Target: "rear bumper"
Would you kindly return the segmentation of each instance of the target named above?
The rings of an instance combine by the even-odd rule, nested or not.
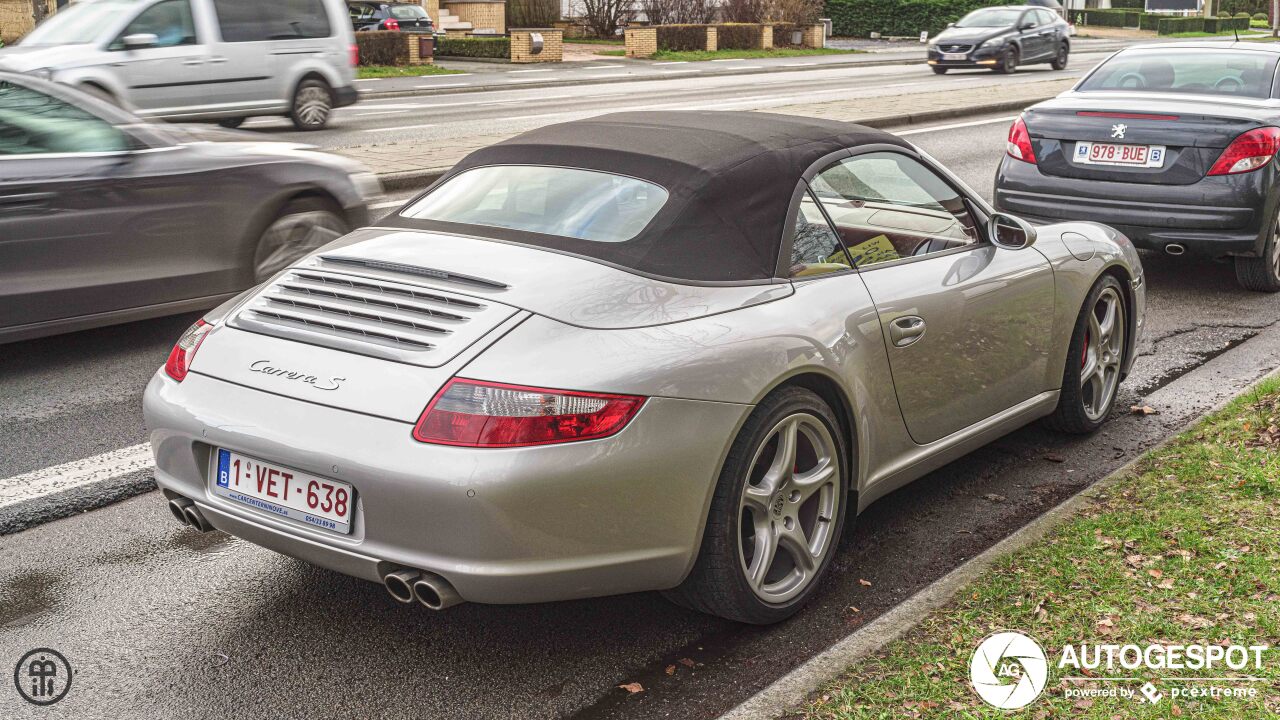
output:
[[[536,602],[669,588],[683,580],[699,546],[707,506],[729,440],[750,406],[652,397],[623,433],[611,438],[552,446],[483,450],[419,444],[411,439],[411,424],[299,401],[192,373],[180,384],[157,372],[144,395],[144,412],[156,461],[156,482],[163,488],[193,500],[214,527],[254,543],[339,572],[375,581],[399,566],[435,572],[448,580],[465,600],[489,603]],[[357,492],[351,535],[338,535],[232,501],[209,491],[210,459],[216,446],[352,484]]]
[[[351,86],[333,88],[333,94],[335,107],[342,107],[352,105],[356,103],[358,99],[358,92],[355,87]]]
[[[1172,244],[1180,244],[1190,253],[1213,258],[1233,255],[1254,256],[1260,253],[1270,228],[1269,218],[1275,217],[1274,200],[1269,192],[1273,169],[1232,177],[1206,178],[1192,185],[1149,185],[1056,177],[1043,174],[1035,165],[1005,158],[997,173],[994,197],[995,207],[1041,224],[1080,220],[1104,223],[1125,234],[1139,248],[1160,250]]]

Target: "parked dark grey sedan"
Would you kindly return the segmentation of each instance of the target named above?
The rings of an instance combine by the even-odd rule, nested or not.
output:
[[[316,247],[367,221],[366,201],[380,192],[378,179],[357,163],[285,142],[210,142],[180,127],[154,124],[72,88],[20,75],[0,73],[0,343],[210,307],[265,279]]]
[[[1114,226],[1142,248],[1234,262],[1238,280],[1247,290],[1280,292],[1280,170],[1273,160],[1280,149],[1280,110],[1277,74],[1280,47],[1252,42],[1206,42],[1134,47],[1113,55],[1066,93],[1028,109],[1011,129],[1007,152],[996,177],[995,206],[1037,221],[1092,220]]]
[[[1070,27],[1057,12],[1047,7],[1017,6],[983,8],[973,11],[930,40],[927,50],[929,64],[935,73],[942,74],[953,68],[987,68],[1003,73],[1013,73],[1021,64],[1048,63],[1057,71],[1067,66],[1070,47],[1069,37]]]

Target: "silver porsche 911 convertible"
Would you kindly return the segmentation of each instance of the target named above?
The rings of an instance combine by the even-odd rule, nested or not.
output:
[[[752,624],[786,619],[813,595],[848,522],[870,502],[969,451],[1040,417],[1064,432],[1089,433],[1107,419],[1143,328],[1145,295],[1141,265],[1128,239],[1103,225],[1075,222],[1034,228],[991,207],[933,159],[892,134],[845,123],[758,113],[620,113],[542,128],[476,152],[379,226],[350,233],[206,316],[185,333],[146,390],[145,409],[160,484],[176,517],[200,530],[219,530],[333,570],[384,583],[393,598],[438,609],[460,602],[521,603],[656,590],[691,608]]]

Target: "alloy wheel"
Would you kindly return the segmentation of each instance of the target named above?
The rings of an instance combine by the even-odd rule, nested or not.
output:
[[[336,239],[345,233],[346,229],[341,220],[331,212],[317,210],[283,215],[270,225],[261,237],[255,257],[255,282],[263,282],[302,256]]]
[[[796,413],[781,420],[767,435],[755,454],[740,498],[738,555],[747,583],[758,597],[769,603],[783,603],[801,593],[815,580],[834,544],[836,512],[841,512],[840,471],[837,445],[823,421],[808,413]]]
[[[328,91],[323,87],[312,84],[300,88],[296,97],[294,115],[302,125],[309,127],[321,127],[326,123],[331,109],[331,101]]]
[[[1090,420],[1098,421],[1109,409],[1119,384],[1125,345],[1125,320],[1122,300],[1114,287],[1108,287],[1103,290],[1089,313],[1080,373],[1081,395],[1085,413]]]

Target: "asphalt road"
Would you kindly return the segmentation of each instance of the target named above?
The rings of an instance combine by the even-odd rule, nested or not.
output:
[[[937,77],[923,64],[802,69],[765,74],[731,75],[710,72],[722,64],[715,62],[684,63],[664,72],[664,79],[620,82],[614,77],[622,66],[605,62],[580,71],[581,83],[570,87],[520,88],[520,84],[535,83],[542,75],[522,75],[505,89],[410,97],[371,98],[336,112],[329,129],[316,133],[298,133],[285,118],[254,118],[246,122],[243,129],[271,137],[315,144],[327,148],[342,148],[374,144],[397,143],[412,151],[415,144],[442,145],[453,139],[500,133],[515,133],[553,122],[620,110],[757,109],[842,99],[855,95],[867,101],[907,93],[952,92],[961,103],[964,91],[977,87],[1029,83],[1081,76],[1109,53],[1092,51],[1073,54],[1069,68],[1056,72],[1047,65],[1026,66],[1013,76],[1000,76],[985,70],[957,71]],[[816,61],[797,58],[797,63]]]
[[[380,586],[321,570],[220,534],[199,535],[174,523],[157,492],[0,538],[0,670],[35,646],[60,649],[78,670],[73,691],[55,708],[59,717],[446,717],[711,718],[799,663],[1164,437],[1213,403],[1244,387],[1272,364],[1280,323],[1280,298],[1238,291],[1229,267],[1146,256],[1150,288],[1147,339],[1110,425],[1090,438],[1063,438],[1033,426],[1008,436],[877,503],[852,527],[818,599],[795,619],[776,628],[746,628],[676,608],[652,593],[536,606],[461,606],[439,613],[396,604]],[[140,390],[191,316],[186,316],[0,347],[0,478],[143,441]],[[995,163],[1004,145],[1007,120],[912,134],[913,139],[989,197]],[[50,713],[24,704],[6,680],[0,687],[0,717],[45,717]],[[1140,401],[1161,414],[1137,417],[1125,411]],[[646,691],[631,696],[615,686],[640,681]]]

